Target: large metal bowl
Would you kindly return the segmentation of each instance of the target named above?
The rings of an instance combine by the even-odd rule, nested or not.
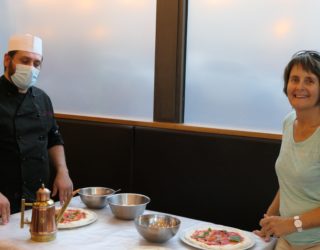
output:
[[[107,200],[111,209],[111,210],[115,217],[120,218],[118,219],[132,220],[143,213],[147,205],[150,201],[150,198],[146,196],[141,194],[129,193],[120,193],[108,197]]]
[[[84,188],[80,188],[79,195],[82,201],[88,208],[99,209],[103,208],[108,204],[107,199],[107,197],[114,194],[115,190],[105,187],[88,187]]]
[[[147,214],[136,217],[134,223],[136,228],[139,233],[143,237],[148,241],[158,243],[162,243],[167,241],[176,235],[179,229],[181,223],[179,219],[169,215],[157,214]]]

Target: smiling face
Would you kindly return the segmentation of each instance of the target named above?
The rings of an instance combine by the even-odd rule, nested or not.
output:
[[[287,95],[290,103],[293,108],[297,111],[301,111],[310,109],[319,108],[320,90],[319,79],[316,75],[311,72],[305,70],[302,65],[296,64],[291,69],[289,77],[287,84]]]

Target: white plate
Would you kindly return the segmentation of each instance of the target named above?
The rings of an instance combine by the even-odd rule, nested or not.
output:
[[[211,249],[208,247],[198,245],[188,240],[186,236],[195,231],[195,230],[204,229],[210,227],[213,229],[220,230],[235,231],[241,233],[241,234],[246,236],[250,241],[247,246],[237,249],[238,250],[243,250],[248,249],[254,246],[255,245],[255,241],[249,234],[249,233],[242,230],[236,228],[219,225],[204,223],[200,224],[198,224],[187,229],[180,233],[180,239],[186,244],[195,248],[205,250]],[[221,249],[227,249],[222,247]]]
[[[85,212],[88,218],[89,219],[85,219],[64,224],[65,223],[58,223],[58,229],[71,229],[85,226],[90,224],[96,221],[97,219],[97,214],[94,212],[86,209],[78,208],[72,208],[70,207],[66,209],[66,211],[74,209],[79,210],[82,212]]]

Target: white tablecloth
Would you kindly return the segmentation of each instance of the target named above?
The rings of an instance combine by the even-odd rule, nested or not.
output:
[[[48,242],[34,242],[30,240],[30,235],[28,225],[20,230],[20,212],[11,216],[9,224],[5,225],[0,225],[0,250],[5,249],[7,250],[12,249],[37,250],[77,250],[81,249],[92,250],[108,249],[113,250],[144,250],[195,249],[180,241],[179,234],[188,228],[203,222],[179,216],[175,216],[181,220],[181,225],[179,231],[176,236],[167,242],[162,244],[149,243],[140,236],[136,230],[133,221],[128,221],[116,219],[113,215],[109,207],[98,210],[91,210],[98,214],[98,220],[92,224],[80,228],[65,230],[58,230],[57,237],[54,241]],[[276,240],[266,243],[253,234],[251,234],[256,242],[252,249],[257,250],[272,250]],[[74,197],[69,206],[72,207],[86,208],[84,204],[80,201],[79,197]],[[25,215],[29,214],[29,220],[31,209]],[[151,210],[144,213],[154,213]]]

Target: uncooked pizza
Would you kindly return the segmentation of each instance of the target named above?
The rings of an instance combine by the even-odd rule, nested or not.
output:
[[[97,215],[94,212],[87,210],[79,208],[67,208],[58,224],[58,228],[61,229],[65,229],[79,227],[87,225],[93,222],[97,219]],[[57,210],[58,214],[59,210]]]
[[[220,250],[239,250],[246,249],[254,245],[253,240],[244,232],[240,230],[234,228],[224,227],[219,227],[209,226],[202,228],[198,228],[190,230],[184,235],[184,239],[192,245],[201,249]]]

